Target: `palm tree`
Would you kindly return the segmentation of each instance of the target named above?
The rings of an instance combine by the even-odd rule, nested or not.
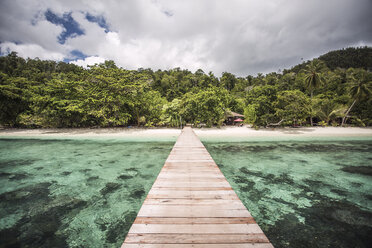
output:
[[[327,125],[329,125],[329,122],[335,119],[335,118],[342,117],[345,112],[347,108],[347,107],[336,103],[336,102],[329,99],[325,99],[320,101],[317,107],[316,112],[316,116],[322,120]]]
[[[305,71],[306,76],[305,77],[305,83],[306,87],[310,90],[311,97],[311,101],[312,103],[314,89],[319,88],[322,83],[321,71],[325,68],[325,66],[323,62],[317,59],[315,59],[312,61],[306,66]],[[311,104],[310,115],[310,121],[312,127],[313,125],[313,111],[312,106]]]
[[[347,110],[343,117],[341,125],[342,126],[344,125],[349,114],[352,109],[357,101],[362,99],[371,95],[371,86],[372,82],[371,77],[368,77],[368,73],[365,70],[361,69],[356,70],[352,69],[351,75],[348,80],[352,82],[349,83],[349,92],[353,100],[352,104],[350,106]]]

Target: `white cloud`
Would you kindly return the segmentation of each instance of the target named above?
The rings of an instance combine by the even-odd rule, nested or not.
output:
[[[58,35],[64,30],[61,26],[55,25],[45,20],[45,17],[42,13],[43,11],[38,4],[32,4],[34,1],[28,1],[20,3],[17,1],[12,2],[3,0],[0,6],[1,11],[0,18],[0,41],[15,42],[38,45],[47,50],[51,50],[61,52],[67,52],[58,42]],[[15,4],[21,4],[18,6]]]
[[[47,50],[40,46],[36,44],[17,44],[9,42],[5,42],[0,44],[0,48],[2,52],[9,51],[9,52],[13,51],[17,52],[19,56],[26,58],[34,58],[38,57],[39,59],[46,60],[54,60],[58,61],[63,60],[64,56],[64,54]]]
[[[106,40],[108,43],[108,44],[112,45],[119,46],[121,42],[120,43],[120,39],[118,33],[114,32],[108,32],[106,36]]]
[[[200,68],[206,71],[212,70],[218,75],[225,70],[243,76],[260,72],[268,72],[289,67],[301,62],[301,58],[310,59],[330,50],[360,44],[372,44],[372,17],[369,12],[372,7],[371,0],[318,0],[308,1],[286,0],[268,0],[264,1],[248,0],[190,0],[186,1],[166,0],[141,0],[111,1],[66,0],[62,1],[34,0],[24,1],[2,0],[0,4],[0,41],[31,44],[44,48],[40,52],[53,52],[67,56],[73,50],[78,50],[92,58],[110,59],[115,61],[117,65],[130,69],[135,69],[139,67],[158,69],[166,69],[178,67],[194,70]],[[85,35],[67,39],[63,46],[57,42],[58,35],[63,31],[62,27],[45,21],[43,14],[47,8],[58,14],[70,13],[84,31]],[[87,12],[105,17],[111,29],[107,32],[95,23],[90,22],[84,17]],[[31,19],[38,19],[35,26],[31,24]],[[78,63],[85,64],[88,58]]]
[[[70,63],[75,64],[82,67],[87,68],[88,65],[92,65],[99,64],[105,62],[105,59],[97,56],[91,56],[84,59],[80,59],[75,61],[71,61]]]

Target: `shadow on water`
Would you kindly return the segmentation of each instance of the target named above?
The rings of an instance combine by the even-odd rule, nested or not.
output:
[[[19,210],[13,205],[22,205],[23,208],[28,210],[26,214],[22,215],[14,225],[8,228],[0,230],[1,243],[1,247],[67,247],[66,236],[57,231],[63,226],[61,219],[68,215],[70,218],[76,215],[80,210],[86,206],[87,202],[79,199],[63,195],[58,197],[49,197],[50,192],[48,188],[51,184],[49,183],[42,183],[31,186],[24,187],[14,191],[4,193],[0,195],[1,212],[6,213],[10,215]]]
[[[102,195],[103,196],[107,196],[107,195],[112,193],[117,190],[121,187],[121,184],[109,182],[109,183],[106,184],[105,187],[100,190],[100,192]]]
[[[365,211],[354,205],[343,201],[334,201],[327,199],[317,199],[319,202],[308,208],[304,209],[296,209],[297,213],[305,218],[304,223],[299,222],[297,218],[291,214],[283,215],[280,220],[276,221],[274,225],[268,225],[262,228],[276,247],[306,247],[310,248],[315,247],[370,247],[372,240],[371,234],[372,230],[371,222],[372,218],[371,212]]]
[[[372,166],[346,166],[341,169],[342,171],[350,173],[354,173],[363,175],[372,176]]]
[[[124,241],[124,239],[129,230],[137,215],[137,212],[133,211],[129,211],[131,212],[124,213],[121,218],[111,223],[107,226],[106,237],[108,243],[117,243],[117,240],[119,236],[120,240]]]
[[[132,198],[139,199],[140,199],[144,196],[146,192],[142,187],[139,187],[134,189],[130,192],[129,196]]]
[[[7,169],[12,168],[16,166],[27,166],[31,165],[38,160],[34,159],[29,159],[31,160],[26,159],[8,160],[6,160],[0,159],[0,168],[3,169]]]

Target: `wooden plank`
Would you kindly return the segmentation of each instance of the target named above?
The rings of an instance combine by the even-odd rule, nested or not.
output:
[[[210,154],[204,149],[197,149],[187,148],[182,150],[180,149],[176,150],[172,150],[170,153],[170,155],[186,155],[199,156],[199,155],[203,156],[205,155],[210,156]]]
[[[211,167],[207,168],[207,167],[202,168],[194,167],[183,167],[179,166],[181,167],[165,167],[160,171],[163,172],[184,172],[193,173],[191,172],[197,173],[204,174],[216,172],[217,173],[221,173],[219,169],[217,168]]]
[[[204,182],[210,183],[214,183],[227,182],[225,178],[189,178],[178,179],[170,178],[165,179],[159,178],[158,177],[156,181],[159,183],[164,183],[171,182],[169,183],[176,182],[193,182],[191,183],[201,182],[206,183]]]
[[[237,199],[236,200],[232,200],[228,199],[229,200],[213,199],[180,199],[168,198],[158,199],[150,198],[145,200],[143,204],[150,205],[201,205],[216,206],[216,205],[221,207],[230,206],[238,206],[243,209],[245,208],[241,201]]]
[[[274,248],[231,187],[210,155],[191,128],[185,128],[179,137],[143,204],[121,248],[137,248],[141,247],[148,248],[171,248],[175,247],[186,248],[190,247],[197,248],[208,248],[212,247],[223,248]]]
[[[213,160],[211,156],[201,155],[202,156],[193,157],[190,153],[190,155],[181,156],[179,155],[169,156],[167,160],[165,160],[169,163],[174,163],[173,160],[177,161],[177,163],[181,163],[178,161],[186,160],[186,163],[193,162],[204,162],[209,163],[213,162]]]
[[[170,166],[166,166],[162,169],[165,171],[173,169],[193,170],[196,170],[197,172],[204,171],[214,170],[219,171],[219,168],[215,166],[205,165],[198,165],[191,162],[188,164],[181,162],[180,165],[174,165],[174,163]]]
[[[192,199],[218,199],[231,200],[235,200],[240,199],[236,196],[238,195],[224,195],[218,194],[214,195],[210,194],[207,194],[203,195],[199,194],[196,196],[192,197]],[[166,199],[170,198],[175,199],[191,199],[190,195],[179,195],[176,197],[171,194],[150,194],[146,197],[149,199]]]
[[[196,169],[178,168],[166,168],[162,169],[161,173],[168,174],[182,174],[186,177],[191,177],[188,175],[192,174],[196,174],[200,176],[207,175],[207,174],[216,175],[222,173],[218,170],[213,168],[204,168]]]
[[[162,203],[156,204],[151,204],[145,203],[147,204],[143,204],[143,208],[144,207],[148,209],[155,209],[156,211],[160,211],[167,206],[171,206],[177,208],[181,208],[181,207],[186,210],[187,207],[192,208],[194,209],[199,208],[202,206],[208,207],[209,209],[214,208],[214,209],[218,208],[218,211],[223,210],[245,210],[245,208],[243,204],[236,204],[230,203],[232,204],[218,205],[217,203],[213,204],[212,203],[208,204],[161,204]],[[153,210],[152,210],[152,211],[156,212]]]
[[[211,156],[202,155],[198,155],[196,158],[195,155],[172,155],[168,156],[168,159],[166,161],[169,163],[173,163],[170,161],[175,160],[187,160],[187,162],[204,162],[204,160],[206,160],[205,162],[213,162],[213,160]]]
[[[169,206],[154,207],[154,205],[150,205],[148,206],[144,206],[139,210],[138,216],[145,217],[251,217],[250,213],[245,209],[215,209],[211,210],[212,208],[208,206],[198,206],[197,208],[193,207],[187,205],[182,207],[169,205]]]
[[[181,159],[185,158],[195,160],[199,160],[199,159],[203,160],[205,158],[212,158],[210,154],[208,153],[197,153],[197,154],[194,152],[171,152],[169,156],[168,155],[168,159],[171,158]],[[196,155],[198,156],[195,156]]]
[[[204,174],[197,172],[189,172],[186,176],[184,173],[173,171],[175,172],[167,171],[162,171],[161,175],[160,173],[158,177],[159,178],[177,178],[194,177],[213,178],[218,177],[216,178],[220,178],[222,177],[220,172],[218,171],[216,171],[208,173],[202,173]]]
[[[159,182],[155,181],[154,186],[157,187],[210,187],[212,183],[213,185],[213,187],[228,187],[230,186],[228,182],[227,181],[223,182],[215,182],[211,183],[207,182]]]
[[[227,243],[231,244],[238,243],[269,243],[269,241],[263,233],[256,234],[136,234],[128,233],[127,237],[125,242],[130,243],[137,243],[160,244],[210,244]]]
[[[162,190],[166,190],[170,191],[174,190],[179,191],[230,191],[233,189],[230,187],[152,187],[152,189]]]
[[[208,155],[210,156],[209,152],[204,149],[202,149],[196,148],[198,149],[186,148],[187,149],[177,148],[179,149],[175,149],[170,152],[171,155],[182,154],[195,154]]]
[[[195,161],[177,162],[167,162],[165,163],[165,167],[175,166],[179,167],[183,167],[187,166],[191,167],[200,166],[206,166],[216,168],[218,168],[219,167],[215,165],[214,162],[204,161],[206,162],[202,161],[198,160],[199,161]]]
[[[172,161],[172,165],[168,165],[163,168],[162,170],[166,170],[165,171],[173,169],[177,169],[192,170],[204,169],[209,170],[218,170],[219,172],[219,168],[215,166],[213,166],[206,164],[197,164],[193,162],[178,162],[181,164],[177,165],[174,165],[177,163],[173,162]]]
[[[165,234],[217,234],[215,233],[224,234],[246,234],[261,233],[261,230],[257,224],[208,224],[177,224],[176,226],[173,224],[150,224],[152,225],[144,224],[133,224],[130,230],[130,233],[135,234],[149,234],[153,233],[160,234],[164,233]]]
[[[194,197],[198,197],[200,195],[236,195],[234,191],[230,190],[220,190],[216,191],[206,190],[198,190],[194,191],[190,190],[170,190],[156,189],[152,188],[149,193],[150,194],[158,194],[170,195],[170,194],[177,198],[179,196],[184,196],[186,195],[192,198]]]
[[[175,163],[195,162],[193,161],[207,162],[211,162],[214,160],[210,159],[197,160],[187,159],[168,159],[165,161]]]
[[[177,248],[273,248],[273,246],[269,243],[246,243],[242,244],[177,244]],[[123,244],[122,248],[126,247],[127,248],[175,248],[174,244],[127,244]]]
[[[180,217],[178,218],[170,217],[166,218],[152,217],[137,217],[134,223],[135,224],[256,224],[256,223],[253,217],[233,217],[221,218],[223,217],[215,218],[201,218],[203,217],[195,218],[184,218]]]
[[[164,169],[169,169],[173,168],[182,169],[180,168],[189,169],[196,169],[200,167],[202,168],[211,169],[220,169],[216,166],[213,166],[209,164],[208,163],[210,162],[206,162],[203,164],[199,163],[201,164],[191,161],[186,161],[184,162],[170,162],[173,163],[169,165],[169,164],[164,167]]]
[[[203,162],[199,161],[197,162],[193,162],[187,161],[189,162],[180,162],[174,163],[176,162],[167,162],[165,163],[165,167],[176,166],[181,167],[190,166],[188,167],[202,166],[206,166],[215,168],[219,168],[214,163],[210,162]]]
[[[225,178],[216,173],[214,174],[207,174],[193,173],[192,176],[190,172],[186,175],[182,173],[172,173],[174,174],[166,173],[162,173],[162,175],[160,175],[156,178],[159,179],[178,179],[187,178],[202,179],[206,181],[210,180],[208,179],[219,178],[223,179]]]

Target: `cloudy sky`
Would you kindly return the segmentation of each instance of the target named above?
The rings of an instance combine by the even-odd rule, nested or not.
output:
[[[119,66],[129,69],[145,68],[160,69],[168,69],[179,67],[193,71],[200,68],[206,72],[212,71],[219,77],[224,70],[240,76],[254,75],[259,72],[265,73],[291,67],[301,62],[318,56],[331,50],[352,46],[372,46],[372,0],[186,0],[62,0],[58,1],[48,0],[0,0],[0,50],[2,56],[12,51],[18,52],[19,56],[64,61],[84,66],[113,59]]]

